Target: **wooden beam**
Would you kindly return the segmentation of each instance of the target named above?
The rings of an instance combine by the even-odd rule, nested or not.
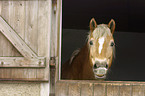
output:
[[[35,67],[40,67],[38,68],[43,67],[45,67],[46,61],[44,57],[38,57],[38,59],[26,59],[23,57],[0,57],[0,67],[12,67],[10,68],[14,67],[15,68],[20,67],[24,68],[25,67],[30,67],[28,68]]]
[[[0,32],[2,32],[2,33],[13,45],[24,57],[28,59],[31,59],[36,58],[34,59],[38,58],[36,53],[34,53],[34,52],[25,42],[14,30],[0,15]]]

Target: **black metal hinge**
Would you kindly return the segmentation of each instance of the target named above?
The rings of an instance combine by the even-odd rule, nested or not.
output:
[[[50,60],[50,92],[49,96],[55,96],[55,79],[56,65],[56,58],[55,57],[51,57]]]

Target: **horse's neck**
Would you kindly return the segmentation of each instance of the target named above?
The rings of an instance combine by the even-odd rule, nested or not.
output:
[[[90,76],[90,74],[92,71],[92,70],[89,57],[89,48],[87,44],[85,44],[84,47],[82,47],[79,53],[72,63],[71,69],[72,67],[73,72],[79,74],[79,77],[77,77],[83,79],[88,78],[88,76],[91,78],[93,78],[93,76]]]
[[[83,65],[87,63],[88,65],[89,62],[89,49],[87,44],[85,44],[81,49],[78,55],[78,57],[77,57],[80,62],[78,63],[82,66],[85,66]],[[77,59],[76,58],[76,60],[77,60]]]

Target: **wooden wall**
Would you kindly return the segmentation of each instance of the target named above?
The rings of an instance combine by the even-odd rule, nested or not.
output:
[[[75,81],[67,80],[69,81],[62,80],[57,83],[56,90],[56,96],[144,96],[145,94],[145,83],[143,82],[137,82],[121,81],[101,81],[103,82],[97,81]]]
[[[37,56],[38,57],[44,57],[46,61],[45,62],[45,66],[41,67],[38,66],[37,68],[33,67],[29,68],[24,68],[20,66],[12,67],[6,66],[8,67],[2,66],[0,68],[0,79],[3,80],[37,80],[48,81],[49,77],[49,67],[50,49],[50,45],[51,21],[51,6],[52,8],[51,0],[30,0],[32,1],[26,0],[13,0],[7,1],[9,0],[5,1],[0,1],[0,15],[5,21],[13,30],[28,46]],[[0,32],[0,57],[24,57],[25,60],[25,57],[11,42],[13,41],[8,40],[5,35]],[[2,28],[2,26],[0,26],[1,30]]]

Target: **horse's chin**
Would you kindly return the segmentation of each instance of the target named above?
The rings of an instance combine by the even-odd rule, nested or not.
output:
[[[95,79],[106,79],[106,75],[100,76],[95,75]]]
[[[104,67],[99,67],[101,68],[93,69],[95,79],[106,79],[106,74],[108,69]]]

